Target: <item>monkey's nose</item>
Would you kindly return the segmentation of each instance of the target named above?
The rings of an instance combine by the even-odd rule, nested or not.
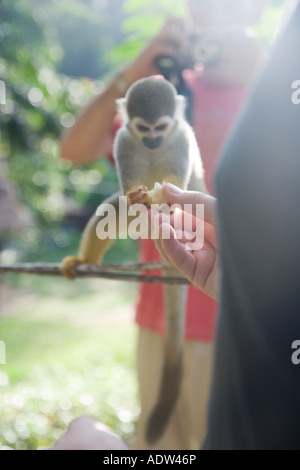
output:
[[[162,143],[163,141],[163,137],[161,136],[159,136],[155,138],[144,137],[143,140],[143,144],[148,148],[154,150],[158,148]]]

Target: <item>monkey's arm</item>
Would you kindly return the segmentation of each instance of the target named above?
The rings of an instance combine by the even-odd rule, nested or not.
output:
[[[80,244],[78,256],[70,256],[66,257],[62,260],[61,269],[63,275],[68,279],[75,279],[76,275],[75,271],[78,264],[87,263],[96,264],[101,262],[106,252],[114,241],[109,237],[105,239],[99,239],[97,235],[97,224],[103,219],[103,215],[98,215],[95,213],[89,221],[83,232]],[[119,192],[102,202],[100,207],[107,203],[114,207],[116,216],[116,232],[119,228],[118,226],[119,198],[120,194]]]
[[[191,180],[196,177],[199,181],[203,176],[203,172],[200,153],[193,130],[185,121],[180,124],[180,132],[175,130],[173,138],[170,141],[162,167],[164,174],[164,182],[171,183],[179,187],[183,190],[187,190]]]
[[[200,151],[195,136],[193,129],[188,125],[187,129],[187,133],[189,140],[189,159],[192,165],[190,177],[188,182],[187,187],[181,189],[192,191],[196,191],[201,192],[208,194],[205,182],[205,174],[204,170]]]
[[[147,185],[147,173],[149,173],[147,166],[147,160],[143,158],[145,151],[145,147],[133,140],[131,135],[127,128],[121,128],[117,134],[114,145],[114,153],[116,166],[120,187],[121,194],[126,195],[131,191],[143,185]]]

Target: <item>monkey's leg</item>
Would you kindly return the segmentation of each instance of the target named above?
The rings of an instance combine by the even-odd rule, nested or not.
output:
[[[153,444],[163,435],[176,404],[179,395],[183,371],[183,361],[182,357],[183,353],[184,331],[185,323],[185,313],[187,294],[187,286],[175,285],[165,285],[166,321],[165,352],[164,362],[159,393],[156,405],[151,413],[147,426],[146,437],[149,444]]]
[[[76,268],[79,264],[86,263],[96,264],[101,262],[104,255],[111,245],[114,240],[109,238],[101,239],[97,236],[97,226],[104,216],[104,214],[99,216],[94,214],[89,221],[82,235],[79,250],[78,256],[68,256],[62,260],[61,269],[63,275],[68,279],[75,279],[76,275]],[[100,207],[109,204],[115,209],[116,219],[116,235],[118,232],[119,195],[121,194],[117,193],[104,201]]]

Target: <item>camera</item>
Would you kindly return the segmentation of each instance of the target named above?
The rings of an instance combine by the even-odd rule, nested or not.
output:
[[[199,64],[206,68],[216,66],[221,58],[221,44],[210,36],[205,34],[198,35],[194,34],[189,36],[189,53],[178,57],[177,59],[167,56],[158,56],[155,61],[155,64],[159,71],[165,76],[165,74],[170,77],[174,74],[175,76],[179,72],[190,68],[194,68],[195,64]]]
[[[194,35],[189,37],[190,47],[190,53],[182,56],[176,59],[174,57],[163,55],[157,56],[155,60],[155,65],[161,75],[175,86],[178,93],[185,96],[187,101],[186,117],[189,122],[192,122],[193,106],[193,95],[190,89],[186,84],[183,75],[184,70],[194,68],[195,64],[200,64],[206,68],[215,66],[219,62],[221,55],[221,45],[216,41],[211,39],[205,35]]]
[[[186,118],[188,122],[192,123],[193,115],[193,96],[192,92],[185,82],[183,75],[183,70],[191,67],[191,65],[187,66],[187,62],[184,63],[180,62],[173,57],[164,55],[156,56],[155,65],[160,74],[167,80],[173,84],[176,89],[178,94],[185,96],[187,105],[186,106]]]

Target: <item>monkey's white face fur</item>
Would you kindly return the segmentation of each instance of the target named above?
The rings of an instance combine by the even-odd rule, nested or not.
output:
[[[127,98],[122,98],[117,100],[118,110],[122,117],[124,125],[129,127],[135,137],[137,137],[142,144],[151,150],[155,150],[161,146],[174,127],[176,123],[185,121],[185,113],[186,101],[184,97],[180,95],[175,97],[176,103],[174,116],[167,115],[159,117],[156,122],[151,124],[141,117],[133,117],[130,121],[127,112]]]
[[[150,149],[154,150],[161,146],[164,140],[168,135],[173,127],[175,123],[174,119],[169,116],[161,116],[155,123],[151,125],[141,118],[137,117],[133,118],[130,124],[131,129],[134,135],[138,137],[145,146]]]

